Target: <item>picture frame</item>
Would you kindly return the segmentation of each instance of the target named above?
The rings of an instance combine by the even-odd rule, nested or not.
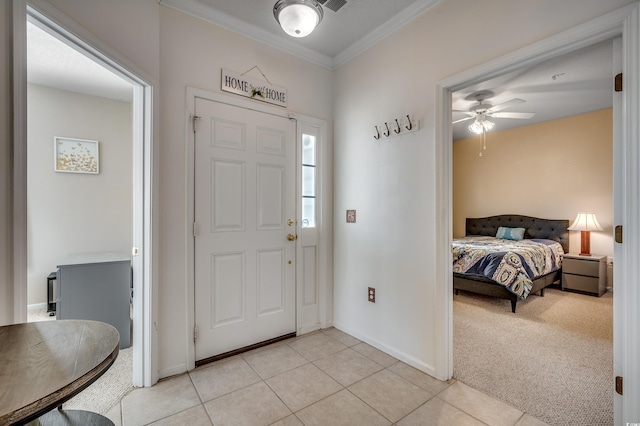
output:
[[[99,174],[100,165],[99,156],[99,141],[64,137],[54,137],[54,170],[57,172],[95,174]]]

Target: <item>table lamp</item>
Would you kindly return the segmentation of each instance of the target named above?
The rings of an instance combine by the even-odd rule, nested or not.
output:
[[[590,231],[602,231],[603,229],[598,222],[594,213],[588,212],[580,212],[574,221],[568,229],[571,230],[581,231],[581,251],[579,254],[582,256],[591,256],[590,249]]]

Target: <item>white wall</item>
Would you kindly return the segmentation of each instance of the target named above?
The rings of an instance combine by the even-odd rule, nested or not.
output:
[[[434,159],[435,84],[439,80],[505,54],[627,4],[632,0],[538,0],[534,2],[515,2],[511,0],[447,0],[333,73],[242,37],[158,6],[156,0],[49,0],[54,5],[119,52],[162,85],[154,88],[155,101],[162,105],[161,111],[154,110],[154,121],[161,126],[156,147],[160,152],[160,167],[153,171],[159,185],[155,194],[160,198],[158,243],[161,251],[154,261],[158,265],[160,370],[168,372],[183,367],[187,351],[185,265],[185,221],[184,94],[186,84],[217,92],[221,65],[242,72],[258,64],[273,83],[289,88],[290,110],[331,120],[335,116],[335,210],[335,277],[334,323],[429,370],[443,347],[436,347],[434,334],[435,314],[440,308],[434,304],[435,286],[433,268],[436,249],[434,239],[436,201]],[[373,125],[408,114],[422,120],[421,132],[374,144]],[[8,93],[10,36],[5,25],[0,35],[0,91],[5,90],[0,110],[0,120],[8,120],[11,107]],[[0,249],[10,253],[11,204],[0,207]],[[3,294],[10,288],[10,257],[1,256]],[[7,169],[2,168],[0,183],[5,200],[11,190]],[[2,162],[7,160],[11,140],[1,133]],[[358,209],[357,224],[345,224],[345,209]],[[366,286],[377,287],[377,304],[366,302]],[[0,315],[12,310],[12,298],[2,297]],[[6,2],[0,2],[0,19],[7,19]]]
[[[13,172],[11,151],[12,139],[11,113],[12,109],[11,98],[11,70],[12,64],[10,42],[12,40],[11,5],[9,1],[0,2],[0,325],[12,323],[14,314],[13,303],[14,295],[13,291],[12,256],[12,211],[13,207],[12,198],[12,181],[11,177]]]
[[[242,73],[257,65],[273,84],[286,87],[288,94],[287,110],[327,120],[331,130],[332,106],[332,72],[206,22],[165,7],[161,7],[161,63],[162,75],[161,130],[162,138],[160,170],[161,199],[160,306],[160,375],[165,376],[186,370],[188,336],[187,287],[186,277],[187,269],[194,266],[186,263],[187,223],[185,190],[186,186],[185,129],[185,108],[184,103],[187,86],[220,93],[221,67]],[[249,74],[262,80],[261,74]]]
[[[28,272],[28,304],[39,304],[47,302],[46,276],[55,269],[65,255],[73,253],[111,251],[129,253],[132,245],[132,166],[132,112],[130,103],[64,91],[31,84],[28,89]],[[100,174],[56,173],[53,166],[55,136],[99,141]]]
[[[159,6],[155,0],[111,0],[107,2],[100,0],[28,0],[36,5],[52,5],[66,16],[92,33],[99,40],[126,59],[126,66],[133,67],[135,72],[143,75],[151,84],[159,80]],[[15,207],[12,201],[12,183],[10,179],[14,171],[12,154],[13,134],[20,134],[11,127],[12,98],[11,73],[13,65],[11,50],[13,35],[13,26],[12,5],[24,10],[27,0],[0,1],[0,96],[0,158],[1,164],[0,181],[1,195],[0,213],[0,324],[10,323],[22,316],[26,310],[14,313],[14,297],[21,298],[21,294],[13,295],[14,276],[21,280],[20,271],[13,271],[14,243],[12,232],[13,224],[12,213]],[[154,125],[159,119],[157,111],[158,97],[153,99]],[[18,73],[26,73],[26,70],[18,68]],[[157,130],[153,136],[157,138]]]
[[[426,371],[447,376],[442,364],[443,340],[437,339],[434,313],[444,310],[435,300],[437,286],[434,268],[437,247],[434,230],[443,224],[436,223],[435,211],[449,206],[439,206],[434,192],[436,187],[435,152],[436,82],[511,52],[632,2],[627,0],[608,1],[584,0],[517,2],[506,0],[448,0],[415,20],[338,70],[335,85],[335,237],[334,324],[408,361]],[[374,125],[410,114],[421,121],[422,130],[415,134],[379,142],[373,140]],[[345,224],[345,209],[357,209],[357,224]],[[377,300],[375,305],[366,301],[367,286],[377,288]]]
[[[332,129],[332,72],[257,42],[222,29],[216,26],[161,6],[154,0],[48,0],[49,4],[92,33],[96,38],[118,52],[156,84],[153,89],[155,155],[159,156],[159,167],[153,171],[155,180],[154,201],[157,207],[154,216],[154,240],[159,248],[152,261],[157,272],[155,283],[159,305],[157,327],[159,350],[158,370],[165,375],[186,370],[189,340],[186,277],[190,265],[186,265],[186,179],[184,99],[187,86],[218,92],[220,85],[220,69],[224,67],[243,73],[257,64],[273,83],[288,88],[288,110],[326,120]],[[4,244],[2,249],[9,252],[11,247],[11,204],[6,204],[2,210]],[[13,317],[12,308],[13,295],[2,299],[2,313],[9,311],[8,322]],[[12,288],[9,268],[1,290],[8,294]],[[6,96],[1,111],[7,119],[11,107]],[[11,62],[8,50],[0,50],[8,66]],[[8,87],[9,73],[5,66],[1,74]],[[1,147],[8,152],[11,140],[5,140]],[[8,176],[4,186],[9,194],[11,188]],[[3,41],[7,44],[11,34],[3,34]],[[332,135],[329,129],[327,143],[331,145]],[[331,158],[324,164],[331,170]],[[8,259],[5,264],[10,267],[12,262]],[[330,200],[325,200],[331,209]]]

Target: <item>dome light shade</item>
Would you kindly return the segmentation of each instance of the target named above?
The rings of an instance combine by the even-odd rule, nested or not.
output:
[[[289,35],[293,37],[304,37],[310,34],[320,22],[323,17],[323,11],[321,5],[315,0],[279,0],[274,6],[273,12],[276,19],[284,31]]]

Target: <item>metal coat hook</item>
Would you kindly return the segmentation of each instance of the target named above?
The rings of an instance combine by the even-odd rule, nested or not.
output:
[[[395,127],[393,126],[393,122],[391,122],[391,127],[393,127],[393,132],[392,132],[388,122],[384,122],[384,126],[380,125],[381,126],[376,125],[374,126],[375,130],[374,139],[379,141],[382,137],[387,138],[391,138],[402,135],[408,132],[414,132],[420,129],[420,122],[416,119],[413,123],[410,115],[406,115],[407,121],[406,125],[404,122],[404,119],[395,118]],[[406,129],[405,131],[403,127]]]

